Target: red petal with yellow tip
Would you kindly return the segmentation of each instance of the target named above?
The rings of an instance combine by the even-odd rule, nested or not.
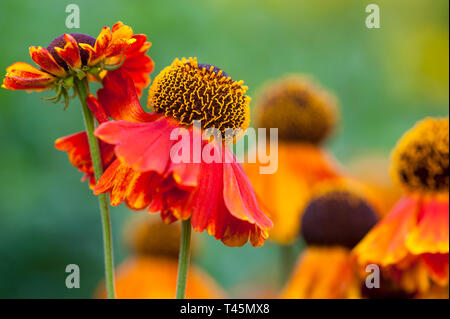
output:
[[[49,88],[50,84],[56,79],[48,73],[42,71],[26,63],[20,62],[16,62],[7,68],[5,77],[3,81],[2,87],[12,90],[43,90]]]
[[[183,216],[174,211],[182,206],[185,201],[185,197],[189,194],[188,192],[177,188],[177,186],[170,177],[164,177],[153,171],[145,172],[138,172],[119,160],[115,160],[107,169],[99,180],[94,190],[94,194],[98,195],[102,193],[109,192],[111,205],[115,206],[119,205],[125,201],[128,207],[135,210],[140,210],[148,207],[149,212],[161,212],[161,216],[164,221],[168,223],[172,222]]]
[[[133,33],[131,27],[125,25],[119,22],[113,26],[112,31],[112,37],[109,45],[106,50],[105,55],[106,58],[114,57],[122,54],[128,49],[130,45],[136,41],[135,39],[132,39]]]
[[[116,206],[121,204],[125,200],[127,196],[134,188],[134,184],[141,173],[135,172],[128,166],[122,163],[117,159],[107,168],[94,189],[94,194],[97,195],[104,192],[109,191],[110,193],[110,201],[112,206]]]
[[[106,50],[111,43],[112,35],[111,29],[107,27],[103,27],[102,30],[96,40],[94,47],[93,47],[88,44],[80,43],[79,46],[89,52],[89,58],[87,64],[91,66],[95,65],[105,58]]]
[[[425,253],[440,254],[448,254],[449,250],[449,202],[435,199],[430,200],[425,199],[420,207],[417,226],[413,229],[406,239],[406,245],[410,252],[417,255]]]
[[[40,47],[30,47],[29,49],[30,55],[34,62],[37,64],[45,71],[59,77],[63,77],[66,75],[66,71],[56,62],[54,58],[47,49]]]
[[[59,138],[55,142],[55,148],[59,150],[67,152],[70,163],[80,171],[86,174],[85,178],[89,178],[89,184],[92,189],[95,185],[95,181],[87,136],[85,132],[82,132]],[[115,157],[113,149],[113,146],[100,141],[100,148],[103,165],[104,168],[108,167]]]
[[[57,53],[71,68],[76,69],[80,69],[82,65],[81,56],[80,57],[80,52],[77,41],[69,34],[64,34],[64,38],[66,42],[64,48],[55,47],[55,50]]]
[[[375,226],[354,249],[354,251],[360,264],[375,263],[384,266],[398,263],[410,254],[406,245],[405,240],[416,225],[419,209],[419,200],[412,197],[403,197],[395,206],[390,213]]]

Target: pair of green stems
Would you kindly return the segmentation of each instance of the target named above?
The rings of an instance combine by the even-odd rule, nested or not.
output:
[[[107,194],[99,194],[98,198],[101,216],[103,233],[103,241],[105,272],[105,279],[107,298],[112,300],[116,297],[114,281],[114,272],[113,249],[111,224],[111,220],[108,201]],[[89,89],[88,83],[86,79],[80,80],[75,78],[74,86],[81,103],[85,127],[88,139],[95,180],[98,181],[102,174],[103,170],[100,150],[98,141],[94,134],[95,124],[93,115],[87,104],[86,100],[88,95]],[[176,299],[183,299],[185,295],[188,271],[190,255],[191,229],[190,220],[182,221],[182,229],[178,267],[178,274],[176,292]]]

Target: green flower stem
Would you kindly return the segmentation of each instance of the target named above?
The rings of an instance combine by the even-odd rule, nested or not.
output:
[[[178,264],[178,273],[176,295],[176,299],[184,299],[185,295],[187,279],[188,271],[190,260],[190,255],[191,233],[191,224],[190,220],[185,220],[187,221],[182,221],[182,229],[180,247],[179,257]]]
[[[95,128],[93,115],[86,102],[89,90],[86,80],[81,80],[75,79],[74,85],[81,103],[85,126],[88,139],[94,174],[96,181],[101,177],[103,170],[100,150],[98,141],[94,134],[94,130]],[[101,194],[96,197],[98,197],[102,222],[103,233],[104,253],[105,272],[106,292],[109,299],[115,299],[114,276],[113,247],[112,242],[111,222],[107,194]]]

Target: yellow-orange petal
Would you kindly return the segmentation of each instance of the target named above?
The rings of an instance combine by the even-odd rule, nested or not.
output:
[[[419,205],[420,201],[416,198],[412,197],[404,197],[398,202],[389,214],[374,227],[354,249],[355,254],[359,264],[363,265],[370,263],[378,264],[382,266],[386,266],[399,263],[409,255],[409,251],[406,245],[405,240],[412,230],[416,226],[419,209]]]
[[[34,90],[39,91],[44,90],[49,88],[52,83],[56,78],[50,74],[42,71],[26,63],[22,62],[16,62],[7,68],[5,77],[3,81],[2,87],[7,89],[14,90]]]
[[[281,298],[288,299],[349,299],[360,298],[360,288],[361,284],[353,267],[351,255],[348,249],[337,247],[309,247],[300,257],[293,275],[281,295]]]
[[[135,184],[137,180],[142,174],[138,172],[134,171],[130,167],[125,164],[122,164],[117,158],[105,171],[97,183],[96,187],[94,189],[94,194],[97,195],[110,190],[110,202],[112,206],[117,206],[121,204],[126,199],[128,195],[132,193]]]
[[[132,28],[119,22],[113,26],[112,31],[112,37],[109,45],[106,49],[105,56],[106,58],[110,58],[115,57],[124,53],[128,49],[130,45],[137,40],[132,38],[133,34]]]
[[[96,40],[94,47],[88,44],[82,43],[79,44],[81,48],[89,52],[89,56],[87,64],[91,66],[95,65],[103,59],[105,58],[106,51],[111,42],[112,38],[112,33],[110,27],[103,27],[101,31]]]
[[[63,77],[66,75],[66,71],[56,62],[54,58],[47,49],[40,47],[36,47],[30,46],[29,51],[30,55],[34,62],[40,66],[43,70],[55,76],[59,77]]]
[[[80,52],[77,41],[69,34],[64,34],[64,38],[66,42],[64,48],[55,47],[55,50],[60,57],[73,69],[77,69],[81,68],[82,64]]]
[[[424,202],[421,204],[419,213],[417,226],[413,229],[406,239],[406,245],[410,252],[417,255],[426,253],[437,254],[449,254],[449,204],[448,199],[445,201],[441,201],[437,199],[424,199]]]

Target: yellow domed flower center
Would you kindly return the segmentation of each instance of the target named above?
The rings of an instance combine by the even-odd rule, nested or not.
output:
[[[294,142],[302,142],[318,144],[328,137],[335,127],[336,123],[337,110],[335,101],[328,93],[318,87],[302,76],[290,76],[276,81],[265,86],[257,100],[257,126],[265,128],[278,128],[278,136],[281,141]]]
[[[392,154],[392,172],[394,179],[404,185],[409,191],[439,192],[443,191],[448,192],[449,186],[449,117],[444,119],[432,118],[428,118],[420,122],[403,136],[398,143]]]
[[[217,67],[205,64],[198,64],[196,58],[182,59],[176,59],[156,77],[149,91],[148,105],[156,112],[161,113],[168,117],[172,117],[182,124],[188,126],[192,125],[194,120],[200,120],[203,129],[215,128],[219,129],[224,139],[226,134],[235,129],[246,130],[249,124],[249,107],[250,97],[245,95],[248,88],[243,85],[243,81],[236,81]]]

